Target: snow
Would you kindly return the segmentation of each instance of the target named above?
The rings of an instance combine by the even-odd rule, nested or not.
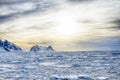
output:
[[[119,73],[120,75],[120,54],[119,52],[115,52],[115,56],[112,51],[88,51],[84,52],[8,52],[10,53],[6,52],[0,52],[0,80],[120,80]]]
[[[92,79],[86,75],[65,75],[67,76],[63,75],[64,76],[56,75],[52,75],[51,77],[50,75],[50,80],[94,80]]]
[[[6,50],[2,47],[0,47],[0,52],[6,52]]]
[[[96,79],[101,80],[109,80],[109,78],[107,77],[101,76],[103,77],[99,77]]]
[[[77,80],[78,78],[78,76],[74,75],[65,76],[53,75],[51,77],[50,75],[50,80]]]
[[[53,62],[44,62],[39,65],[48,66],[54,66],[56,64]]]

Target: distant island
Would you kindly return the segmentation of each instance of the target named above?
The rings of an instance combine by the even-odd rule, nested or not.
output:
[[[3,52],[7,52],[5,51],[9,52],[18,51],[23,51],[22,48],[21,48],[13,43],[7,40],[2,41],[1,39],[0,42],[0,53],[2,51]],[[30,52],[34,52],[45,51],[55,51],[51,45],[47,46],[49,47],[36,45],[34,47],[33,45],[30,49]]]

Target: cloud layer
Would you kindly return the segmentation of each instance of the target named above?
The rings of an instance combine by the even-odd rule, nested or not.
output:
[[[58,1],[54,0],[1,0],[0,3],[0,38],[4,39],[8,39],[23,47],[25,46],[29,47],[33,45],[34,44],[38,43],[41,45],[45,45],[50,44],[56,47],[57,50],[80,50],[83,48],[89,50],[91,50],[90,46],[94,46],[92,48],[95,49],[120,49],[120,45],[118,45],[120,40],[120,15],[119,17],[120,9],[120,1],[118,0],[106,0],[108,1],[102,0],[62,0]],[[73,33],[70,35],[64,35],[69,33],[71,33],[69,32]]]
[[[20,1],[12,0],[6,0],[4,1],[0,1],[1,6],[0,11],[0,21],[5,21],[7,19],[12,18],[16,17],[15,18],[20,16],[32,14],[38,12],[43,12],[50,8],[54,6],[54,2],[50,2],[49,0],[36,0],[38,1],[31,0],[27,1],[29,0],[18,0]]]

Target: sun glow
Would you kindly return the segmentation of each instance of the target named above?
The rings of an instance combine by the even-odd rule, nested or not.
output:
[[[74,35],[77,31],[77,26],[78,22],[77,24],[76,20],[75,16],[74,16],[68,12],[61,12],[57,15],[56,19],[57,25],[56,29],[58,29],[56,31],[60,34],[64,36],[70,36]]]

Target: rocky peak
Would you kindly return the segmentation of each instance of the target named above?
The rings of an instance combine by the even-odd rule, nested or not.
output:
[[[34,52],[43,51],[53,51],[55,50],[51,47],[53,46],[47,46],[49,47],[35,45],[36,46],[34,46],[29,50]]]
[[[48,52],[49,51],[54,51],[53,47],[50,45],[47,47]]]
[[[8,52],[18,50],[23,50],[21,48],[12,43],[7,40],[4,41],[0,40],[0,47],[4,49],[6,51],[10,51]]]
[[[30,50],[31,51],[36,51],[34,52],[39,51],[39,49],[40,49],[38,45],[33,46]]]

